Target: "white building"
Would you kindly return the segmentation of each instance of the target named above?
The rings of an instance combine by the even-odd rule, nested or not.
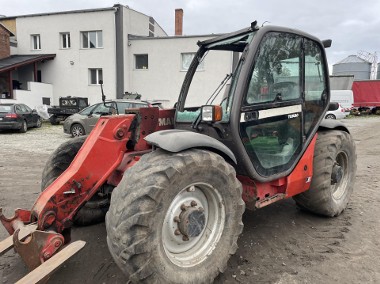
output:
[[[125,92],[136,92],[142,95],[142,99],[155,99],[165,101],[167,106],[171,106],[176,101],[189,61],[197,49],[196,41],[209,39],[212,36],[182,36],[168,37],[166,33],[153,18],[122,5],[118,4],[110,8],[72,11],[53,13],[0,18],[0,22],[16,35],[17,43],[17,56],[26,55],[50,55],[49,60],[35,61],[34,66],[30,65],[8,70],[9,76],[8,81],[16,82],[21,88],[30,92],[35,96],[39,96],[29,88],[39,83],[30,84],[29,81],[37,81],[41,84],[51,85],[51,104],[58,104],[59,97],[66,96],[77,96],[88,97],[90,103],[100,102],[101,98],[99,80],[104,80],[104,91],[108,99],[122,98]],[[219,82],[220,76],[213,75],[215,71],[231,72],[232,56],[223,55],[215,60],[207,59],[200,71],[209,74],[208,82],[201,90],[207,93],[212,93],[213,89]],[[12,97],[17,99],[17,95]]]

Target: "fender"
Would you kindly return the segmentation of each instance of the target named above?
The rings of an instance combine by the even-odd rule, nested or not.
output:
[[[222,143],[214,138],[201,134],[194,132],[183,130],[173,129],[165,130],[154,132],[150,134],[144,138],[149,144],[153,145],[169,152],[175,153],[183,151],[188,149],[195,148],[209,148],[215,150],[220,153],[229,158],[236,164],[237,164],[236,158],[232,151]]]
[[[334,130],[334,129],[339,130],[346,131],[344,132],[350,133],[347,127],[341,122],[334,119],[323,119],[318,128],[318,130]]]

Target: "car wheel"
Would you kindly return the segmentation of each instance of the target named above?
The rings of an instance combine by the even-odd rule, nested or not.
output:
[[[51,125],[58,125],[60,124],[60,120],[54,115],[53,115],[49,118]]]
[[[23,119],[22,125],[19,131],[19,132],[23,133],[27,132],[27,122],[24,120]]]
[[[42,122],[41,118],[38,118],[36,124],[36,128],[40,128],[42,126]]]
[[[70,132],[72,136],[73,137],[77,137],[85,135],[85,131],[82,125],[79,124],[75,124],[71,126],[71,128]]]
[[[336,119],[335,115],[331,114],[329,114],[324,117],[327,119]]]

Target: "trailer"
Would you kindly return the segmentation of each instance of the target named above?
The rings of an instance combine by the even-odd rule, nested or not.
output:
[[[380,80],[366,80],[364,81],[357,81],[353,82],[352,88],[354,99],[353,107],[360,109],[359,110],[363,109],[372,109],[373,113],[380,109]]]

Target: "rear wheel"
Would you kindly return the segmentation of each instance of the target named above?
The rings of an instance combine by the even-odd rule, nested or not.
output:
[[[41,191],[43,191],[66,170],[73,160],[86,139],[87,136],[74,138],[58,147],[50,156],[43,171],[42,176]],[[109,206],[109,201],[108,197],[102,197],[96,194],[75,214],[73,221],[77,225],[82,225],[80,226],[95,224],[104,221],[105,215]]]
[[[27,126],[27,122],[24,120],[23,119],[21,127],[19,131],[19,132],[23,133],[27,132],[27,128],[28,130]]]
[[[159,283],[211,283],[218,274],[226,269],[228,259],[237,250],[237,240],[244,227],[241,220],[245,205],[241,198],[242,188],[236,177],[235,171],[221,156],[208,151],[192,149],[179,153],[168,153],[160,149],[143,156],[137,164],[125,172],[123,179],[112,194],[110,209],[106,216],[107,238],[108,246],[115,261],[132,282]]]
[[[82,125],[78,124],[73,124],[71,127],[70,132],[72,136],[73,137],[77,137],[85,135],[85,131]]]
[[[336,119],[335,115],[331,114],[328,114],[324,117],[327,119]]]
[[[60,124],[60,120],[54,115],[52,115],[49,119],[51,124],[54,125],[58,125]]]
[[[41,118],[38,118],[36,122],[36,128],[40,128],[42,126],[42,122]]]
[[[350,134],[344,131],[332,130],[328,131],[319,131],[314,153],[315,153],[313,165],[313,177],[310,189],[294,197],[297,204],[302,208],[318,214],[333,217],[339,215],[346,207],[353,190],[356,172],[356,154],[355,145]]]

